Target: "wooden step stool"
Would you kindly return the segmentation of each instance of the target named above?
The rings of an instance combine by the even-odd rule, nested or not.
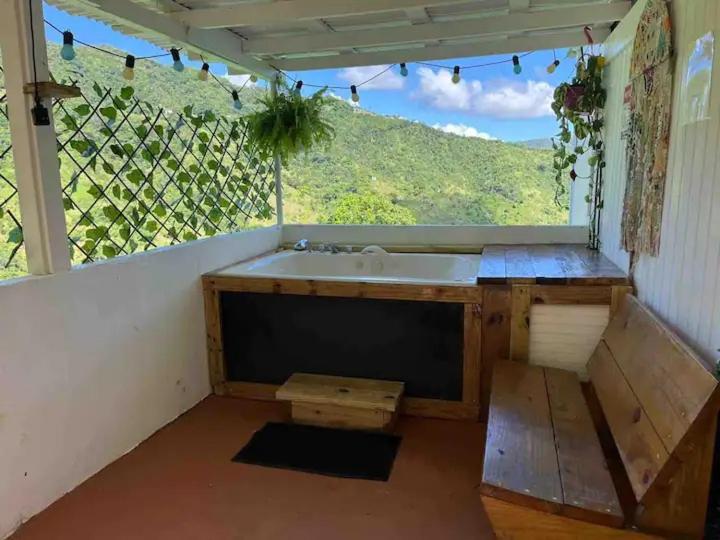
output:
[[[291,402],[292,420],[297,423],[349,429],[381,430],[392,431],[405,383],[397,382],[343,377],[295,373],[276,391],[276,399]]]

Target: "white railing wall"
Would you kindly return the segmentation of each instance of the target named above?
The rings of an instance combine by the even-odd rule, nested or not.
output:
[[[55,275],[22,278],[0,282],[0,485],[0,538],[4,538],[21,523],[125,453],[210,394],[201,277],[202,273],[275,249],[280,240],[280,229],[274,227],[210,238],[97,263]]]

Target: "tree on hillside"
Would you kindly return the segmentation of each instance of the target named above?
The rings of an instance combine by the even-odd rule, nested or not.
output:
[[[402,225],[411,225],[416,223],[415,217],[411,211],[397,204],[378,194],[366,192],[349,194],[339,199],[337,203],[323,221],[330,224],[379,224]]]

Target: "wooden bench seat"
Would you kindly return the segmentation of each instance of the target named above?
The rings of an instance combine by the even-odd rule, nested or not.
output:
[[[610,322],[588,364],[591,385],[585,393],[575,373],[507,361],[496,363],[493,375],[482,485],[483,502],[500,538],[618,538],[612,527],[624,526],[672,538],[702,538],[704,529],[720,396],[717,380],[703,362],[634,297],[627,296]],[[617,457],[618,466],[609,468],[597,428],[603,427],[605,450]],[[517,532],[519,523],[536,520],[523,535]],[[571,519],[549,521],[536,517],[549,514]],[[623,537],[635,536],[636,532],[622,531]],[[596,414],[591,415],[587,395]],[[516,532],[502,534],[502,528]]]
[[[576,373],[507,361],[497,363],[494,374],[485,455],[482,493],[510,502],[516,502],[539,510],[611,526],[622,526],[623,515],[596,431]]]
[[[404,383],[400,382],[298,373],[294,373],[276,392],[276,399],[290,402],[293,422],[332,427],[355,429],[390,430],[394,424],[404,390]]]

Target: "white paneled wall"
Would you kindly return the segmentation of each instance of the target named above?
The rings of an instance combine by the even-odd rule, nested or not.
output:
[[[587,380],[586,365],[609,321],[609,306],[581,305],[575,306],[534,304],[531,309],[530,320],[530,338],[529,359],[530,363],[544,366],[576,371],[583,380]]]
[[[711,363],[720,357],[720,159],[720,0],[674,0],[671,4],[676,52],[674,93],[669,165],[664,208],[660,254],[657,258],[643,256],[638,262],[634,277],[638,296],[679,333]],[[624,143],[621,139],[623,90],[628,81],[630,52],[638,16],[646,1],[642,0],[635,5],[631,14],[615,31],[608,42],[609,61],[606,77],[609,92],[607,116],[607,156],[605,208],[602,226],[603,252],[617,264],[627,269],[628,257],[620,248],[620,224],[625,183]],[[713,85],[709,120],[688,125],[682,125],[679,112],[683,97],[681,83],[688,55],[696,39],[708,32],[714,32],[716,39]]]

